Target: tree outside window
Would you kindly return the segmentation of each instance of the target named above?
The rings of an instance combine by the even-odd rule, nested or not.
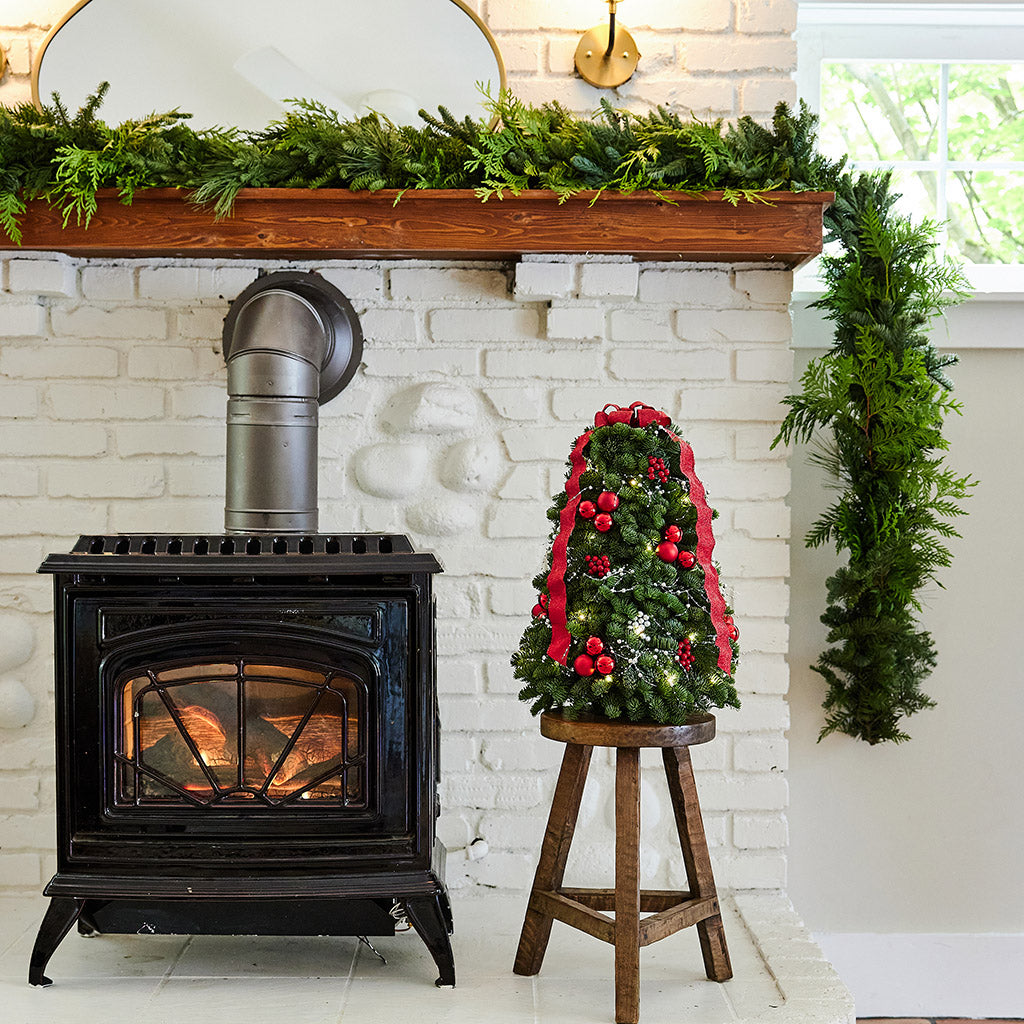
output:
[[[893,167],[907,213],[946,222],[946,251],[955,258],[969,264],[1024,264],[1024,63],[827,60],[821,66],[821,147],[830,157],[847,153],[856,169]]]

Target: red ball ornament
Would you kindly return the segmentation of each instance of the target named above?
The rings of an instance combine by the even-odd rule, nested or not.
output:
[[[594,519],[594,525],[597,530],[601,532],[608,532],[611,528],[613,524],[612,517],[606,513],[598,513]]]
[[[597,672],[603,675],[607,675],[614,671],[615,665],[614,659],[608,655],[602,655],[596,659],[595,665]]]
[[[682,535],[681,529],[676,525],[670,525],[665,530],[663,535],[665,540],[672,542],[677,544],[680,540]]]
[[[603,641],[598,637],[592,636],[587,640],[586,647],[587,654],[594,656],[600,655],[604,649]]]
[[[542,607],[546,609],[548,606],[549,598],[547,594],[540,593],[539,598],[539,602]]]
[[[595,504],[589,501],[582,501],[579,506],[579,512],[580,516],[586,519],[593,519],[597,511]]]
[[[683,550],[678,553],[678,560],[681,566],[686,569],[692,568],[696,562],[695,556],[691,551]]]
[[[605,491],[598,496],[597,503],[598,508],[604,512],[613,512],[618,508],[620,501],[618,495],[613,492]]]
[[[538,618],[547,616],[547,610],[539,603],[533,607],[532,612],[533,617]]]
[[[679,554],[678,549],[675,544],[667,540],[657,546],[657,554],[659,558],[666,562],[671,562],[675,561]]]
[[[580,654],[574,661],[573,666],[575,671],[578,675],[586,677],[594,674],[595,668],[592,658],[584,654]]]

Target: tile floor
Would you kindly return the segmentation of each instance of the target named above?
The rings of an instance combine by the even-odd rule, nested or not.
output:
[[[510,972],[525,903],[523,898],[476,894],[454,900],[456,930],[453,939],[458,976],[456,989],[435,989],[436,968],[414,932],[372,940],[389,961],[386,967],[352,938],[105,936],[85,939],[72,932],[53,955],[46,973],[56,982],[47,989],[30,988],[25,979],[30,950],[45,904],[41,898],[0,900],[0,1020],[7,1024],[108,1024],[112,1021],[137,1021],[151,1024],[383,1024],[401,1020],[427,1024],[595,1024],[613,1021],[612,948],[556,922],[541,975],[534,979],[517,977]],[[641,1018],[644,1024],[723,1024],[756,1018],[786,1021],[786,1001],[735,901],[724,900],[725,923],[735,972],[735,979],[719,986],[704,977],[695,930],[690,928],[642,951]],[[822,1016],[798,1013],[800,1024],[845,1020],[822,1007]]]

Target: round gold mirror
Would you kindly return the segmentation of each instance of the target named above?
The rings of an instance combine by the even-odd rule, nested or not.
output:
[[[478,16],[460,0],[80,0],[48,35],[33,67],[32,86],[36,104],[57,91],[68,108],[76,109],[103,80],[111,84],[100,115],[110,124],[176,108],[193,114],[192,127],[234,126],[257,131],[282,115],[290,99],[319,101],[346,118],[375,110],[404,125],[418,122],[417,111],[445,106],[458,117],[485,113],[479,82],[496,94],[506,84],[504,67],[496,41]]]

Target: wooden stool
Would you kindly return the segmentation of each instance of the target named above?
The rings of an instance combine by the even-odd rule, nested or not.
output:
[[[536,975],[540,969],[555,918],[615,946],[615,999],[617,1024],[637,1024],[639,1017],[639,949],[685,928],[696,924],[707,978],[721,982],[733,977],[692,770],[688,746],[710,741],[715,735],[715,717],[709,714],[696,716],[680,726],[617,722],[591,715],[571,720],[553,712],[541,715],[541,735],[567,743],[563,758],[513,970],[517,975]],[[615,796],[616,844],[614,889],[564,888],[562,882],[594,745],[617,748]],[[639,748],[661,747],[688,883],[689,891],[641,890],[639,863],[640,815]],[[614,911],[614,919],[601,911]],[[641,912],[652,915],[641,921]]]

